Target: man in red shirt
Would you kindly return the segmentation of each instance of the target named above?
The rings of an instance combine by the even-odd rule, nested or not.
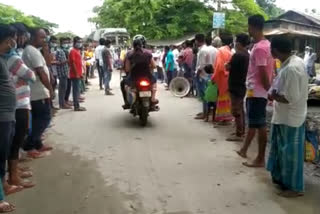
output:
[[[74,111],[86,111],[85,107],[80,107],[79,99],[80,95],[80,85],[82,74],[82,68],[83,70],[82,62],[81,51],[83,44],[83,40],[79,37],[74,37],[73,43],[73,47],[69,54],[69,59],[70,71],[69,75],[72,82],[73,94]]]
[[[191,82],[192,78],[195,75],[192,72],[193,54],[192,46],[193,46],[192,42],[188,40],[185,42],[186,48],[183,52],[183,59],[182,64],[185,70],[185,74],[184,74],[187,79]]]

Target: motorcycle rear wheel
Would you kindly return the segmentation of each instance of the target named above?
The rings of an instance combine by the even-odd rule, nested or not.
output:
[[[148,121],[149,109],[146,107],[142,107],[141,110],[139,117],[140,123],[140,125],[144,127],[146,126]]]

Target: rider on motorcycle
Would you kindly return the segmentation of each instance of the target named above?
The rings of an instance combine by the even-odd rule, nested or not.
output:
[[[153,69],[156,68],[156,64],[154,60],[151,52],[145,49],[146,41],[145,37],[142,35],[136,35],[133,39],[133,50],[129,51],[126,56],[124,64],[124,69],[127,75],[127,76],[121,83],[121,88],[123,96],[125,102],[124,109],[131,108],[126,98],[125,84],[126,86],[134,87],[136,82],[143,78],[147,78],[151,82],[152,86],[152,96],[151,100],[153,104],[157,104],[159,102],[156,98],[157,81],[152,72]]]

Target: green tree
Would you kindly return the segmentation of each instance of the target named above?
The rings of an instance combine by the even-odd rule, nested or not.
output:
[[[53,23],[42,19],[39,17],[33,16],[29,16],[32,20],[33,24],[38,27],[45,28],[51,31],[52,33],[54,28],[58,28],[59,27],[58,24]]]
[[[268,14],[270,18],[274,18],[279,16],[286,11],[280,8],[275,5],[276,0],[256,0],[257,4]]]
[[[127,0],[105,0],[101,7],[95,7],[93,11],[97,16],[88,20],[96,24],[97,28],[112,27],[123,27],[127,28],[130,34],[143,34],[149,38],[153,39],[174,38],[182,36],[188,33],[201,32],[208,32],[212,30],[212,20],[214,9],[212,6],[213,0]],[[227,18],[226,23],[226,31],[230,33],[236,33],[246,31],[247,25],[247,17],[258,13],[264,15],[267,19],[267,16],[259,6],[252,0],[231,0],[232,8],[228,10],[223,6]]]
[[[192,0],[161,0],[157,1],[151,0],[124,0],[120,1],[116,0],[105,0],[104,4],[100,7],[95,7],[93,11],[97,13],[97,17],[91,18],[90,21],[95,22],[98,28],[105,27],[126,27],[131,34],[143,34],[150,38],[160,39],[161,38],[170,38],[177,37],[189,32],[195,32],[199,30],[205,30],[210,29],[210,27],[212,12],[205,7],[202,3]]]
[[[268,16],[262,9],[255,1],[256,0],[220,0],[221,11],[226,13],[226,26],[224,31],[227,33],[236,34],[240,32],[246,32],[247,30],[247,21],[248,17],[252,15],[259,14],[263,15],[268,20]],[[217,11],[218,9],[218,0],[199,0],[202,2],[208,7],[212,9],[213,11]]]
[[[225,10],[226,12],[226,30],[228,33],[235,34],[242,32],[246,32],[247,31],[248,21],[248,17],[256,14],[260,14],[264,16],[267,21],[268,17],[266,13],[253,1],[255,0],[233,0],[232,3],[234,9],[232,10]]]
[[[77,35],[70,31],[67,32],[60,32],[54,35],[58,38],[66,37],[73,38]]]
[[[11,6],[8,6],[0,3],[0,23],[7,24],[9,24],[15,22],[20,22],[24,23],[28,26],[35,26],[31,17],[25,16],[25,14],[20,11],[17,10]]]
[[[35,16],[28,16],[24,14],[24,13],[20,11],[15,9],[14,7],[3,4],[0,3],[0,23],[8,24],[16,22],[21,22],[28,26],[29,27],[41,27],[46,28],[51,31],[53,31],[53,29],[58,27],[58,25],[47,21]]]
[[[161,6],[155,11],[153,24],[152,22],[150,26],[156,26],[159,33],[156,34],[155,38],[172,37],[177,37],[182,36],[188,33],[199,32],[206,32],[211,30],[212,24],[212,16],[213,11],[209,9],[202,3],[197,1],[187,0],[168,0],[163,2],[163,6]]]

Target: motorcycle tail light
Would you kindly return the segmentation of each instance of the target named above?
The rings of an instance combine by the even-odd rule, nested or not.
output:
[[[145,87],[150,86],[150,85],[149,81],[143,80],[141,81],[140,81],[139,85],[143,87]]]

